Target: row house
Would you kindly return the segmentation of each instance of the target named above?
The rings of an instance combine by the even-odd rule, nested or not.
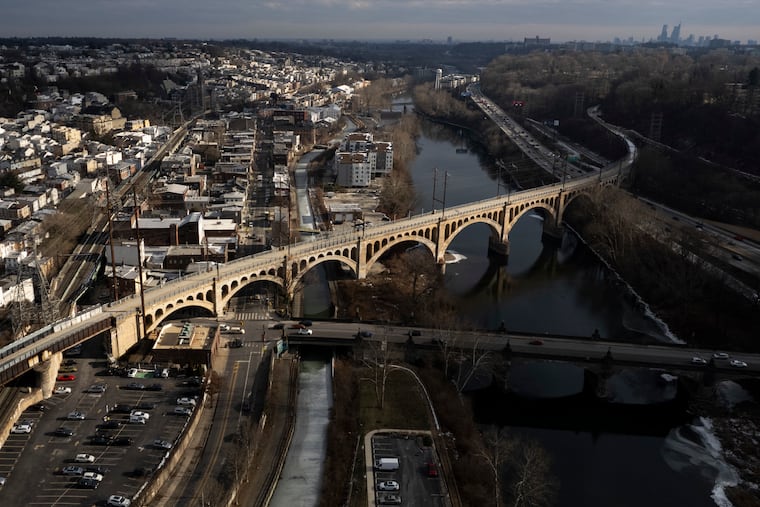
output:
[[[31,217],[32,211],[28,202],[17,200],[0,200],[0,219],[10,220],[15,224],[25,220]]]

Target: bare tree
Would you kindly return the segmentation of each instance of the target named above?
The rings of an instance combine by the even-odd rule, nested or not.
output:
[[[469,383],[478,371],[485,367],[490,357],[490,351],[484,349],[479,347],[479,338],[473,342],[471,351],[465,352],[464,348],[459,349],[458,367],[457,376],[452,380],[458,391],[461,394],[465,388]]]
[[[504,463],[509,460],[513,451],[516,446],[515,440],[509,438],[504,428],[498,428],[492,425],[482,432],[482,446],[478,453],[486,462],[493,475],[494,487],[494,495],[496,502],[496,507],[502,507],[501,479],[500,479]]]
[[[512,464],[512,477],[510,491],[512,498],[512,507],[547,507],[553,504],[556,496],[558,483],[551,473],[551,460],[546,450],[534,441],[522,441],[513,455]]]
[[[371,382],[373,384],[378,405],[381,410],[384,408],[384,403],[387,379],[391,371],[390,365],[389,352],[387,337],[384,337],[382,341],[378,341],[366,342],[362,362],[371,372],[372,377],[364,377],[359,380]]]

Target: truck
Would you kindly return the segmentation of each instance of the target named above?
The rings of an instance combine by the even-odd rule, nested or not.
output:
[[[399,461],[397,457],[388,457],[384,458],[379,458],[375,459],[374,465],[376,470],[390,471],[394,471],[399,469]]]

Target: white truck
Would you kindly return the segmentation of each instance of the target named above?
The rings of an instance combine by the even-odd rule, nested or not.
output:
[[[399,469],[399,461],[397,457],[388,457],[384,458],[379,458],[375,459],[374,465],[376,470],[389,471],[394,471]]]

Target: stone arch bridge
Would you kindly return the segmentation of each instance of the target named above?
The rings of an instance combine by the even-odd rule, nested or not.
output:
[[[490,228],[489,251],[506,259],[509,252],[509,233],[516,222],[529,211],[539,208],[545,211],[544,233],[558,235],[565,210],[576,197],[596,191],[602,186],[617,185],[633,159],[632,155],[625,161],[615,163],[607,170],[587,177],[545,186],[380,224],[347,233],[323,233],[308,240],[218,265],[207,272],[193,274],[144,291],[143,297],[133,295],[53,324],[0,349],[0,385],[71,346],[97,334],[110,333],[110,353],[118,358],[131,347],[158,327],[170,314],[184,308],[200,307],[219,317],[232,297],[245,286],[259,282],[268,282],[278,285],[290,298],[306,272],[327,261],[342,262],[358,279],[365,278],[371,266],[393,247],[406,242],[415,242],[427,248],[441,268],[445,265],[444,254],[457,235],[468,226],[479,223],[485,224]]]

